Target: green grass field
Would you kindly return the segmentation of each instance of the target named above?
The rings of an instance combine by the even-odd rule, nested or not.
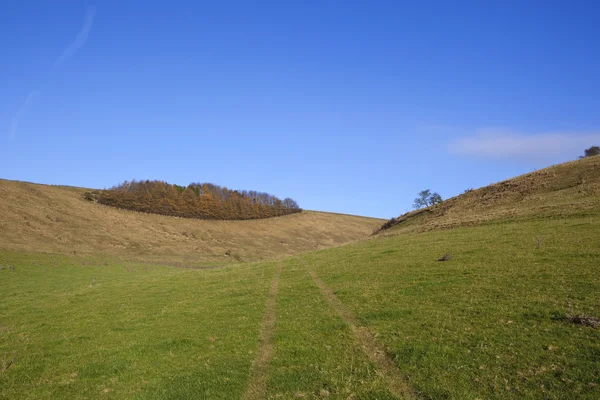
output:
[[[424,398],[440,399],[453,398],[600,398],[600,330],[573,324],[567,318],[568,313],[600,316],[600,241],[599,218],[580,218],[499,224],[378,239],[355,246],[311,254],[308,258],[320,275],[365,326],[369,327],[384,345],[388,354],[408,377],[412,386]],[[447,262],[435,261],[448,251],[454,258]],[[537,237],[544,239],[537,249]]]
[[[431,399],[497,399],[530,398],[551,399],[600,399],[600,329],[569,322],[570,313],[600,317],[600,216],[590,213],[569,218],[517,221],[372,239],[351,245],[310,253],[283,261],[275,307],[272,351],[261,374],[266,398],[386,399],[404,396],[394,389],[394,379],[411,387],[404,397]],[[278,263],[236,264],[221,269],[193,270],[70,256],[0,252],[0,292],[0,399],[123,399],[253,398],[247,390],[260,349],[266,303]],[[391,371],[375,357],[365,340],[377,342],[396,371]],[[309,273],[313,271],[345,308],[345,315],[338,310]],[[450,262],[437,261],[445,252],[453,254]]]
[[[253,265],[202,271],[128,264],[109,264],[89,262],[63,257],[2,254],[0,264],[15,267],[0,271],[0,358],[15,361],[9,368],[0,373],[0,399],[113,398],[159,399],[164,398],[237,398],[243,393],[257,343],[256,339],[262,317],[270,276],[274,270],[274,264]]]

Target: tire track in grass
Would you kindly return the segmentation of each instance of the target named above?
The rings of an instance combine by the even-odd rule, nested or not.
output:
[[[278,293],[280,277],[283,263],[280,262],[274,275],[266,304],[266,308],[263,320],[260,337],[260,345],[257,353],[244,397],[245,400],[256,400],[266,398],[266,386],[269,362],[273,356],[274,350],[273,336],[274,336],[276,316],[276,302]]]
[[[338,314],[344,322],[348,324],[352,332],[357,338],[369,360],[375,365],[378,371],[384,375],[390,392],[402,399],[418,399],[417,395],[395,364],[387,355],[383,346],[377,340],[367,327],[361,325],[356,317],[338,298],[335,294],[320,278],[316,272],[306,260],[301,260],[310,276],[319,288],[323,296],[330,305]]]

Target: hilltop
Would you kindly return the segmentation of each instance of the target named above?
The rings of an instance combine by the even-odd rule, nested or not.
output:
[[[237,221],[211,221],[163,216],[118,209],[87,201],[82,196],[90,189],[35,184],[15,181],[0,180],[0,240],[4,249],[31,252],[45,252],[62,254],[97,255],[162,262],[185,263],[201,263],[250,261],[282,257],[342,244],[368,236],[383,220],[372,218],[311,211],[261,220]]]
[[[574,215],[598,214],[600,207],[600,157],[588,157],[578,160],[564,163],[539,170],[478,189],[472,190],[431,207],[413,211],[392,219],[384,224],[377,232],[393,234],[415,232],[477,225],[497,221],[507,222],[509,221],[544,218],[557,218]]]

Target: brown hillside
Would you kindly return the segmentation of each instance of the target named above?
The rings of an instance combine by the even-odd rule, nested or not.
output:
[[[0,248],[7,250],[113,256],[130,259],[154,260],[158,262],[189,263],[197,264],[241,260],[246,261],[279,257],[341,244],[366,237],[383,222],[381,219],[307,211],[297,214],[263,220],[237,221],[206,221],[147,214],[123,210],[88,202],[83,199],[83,194],[87,189],[41,185],[14,181],[0,180]]]
[[[493,221],[535,218],[554,218],[563,216],[600,214],[600,156],[595,156],[550,167],[475,190],[447,200],[435,206],[411,212],[389,221],[376,232],[392,233],[414,232],[479,224]]]

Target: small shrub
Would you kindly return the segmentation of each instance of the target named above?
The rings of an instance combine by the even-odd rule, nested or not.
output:
[[[88,191],[83,194],[83,198],[87,201],[91,202],[95,202],[96,201],[96,197],[92,192]]]
[[[584,150],[584,156],[580,157],[581,158],[590,157],[600,155],[600,147],[598,146],[592,146],[589,148]]]

